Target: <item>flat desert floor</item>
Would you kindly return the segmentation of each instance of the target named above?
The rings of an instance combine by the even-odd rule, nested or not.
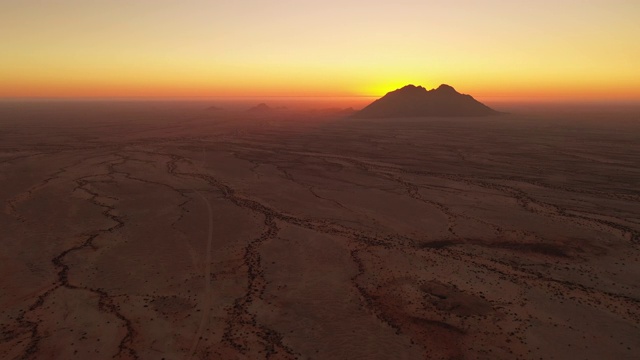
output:
[[[0,359],[640,359],[640,117],[631,115],[515,114],[483,118],[355,120],[318,112],[252,114],[155,105],[1,105],[0,122]]]

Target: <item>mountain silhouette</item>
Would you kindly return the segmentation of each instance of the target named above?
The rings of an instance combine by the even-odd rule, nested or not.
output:
[[[406,117],[452,117],[483,116],[495,115],[500,113],[479,102],[469,95],[458,93],[453,87],[443,84],[436,89],[428,90],[421,86],[408,85],[402,88],[388,93],[353,115],[357,118],[383,118]]]
[[[264,103],[261,103],[257,105],[248,109],[247,111],[252,112],[264,112],[271,111],[272,109],[271,107]]]

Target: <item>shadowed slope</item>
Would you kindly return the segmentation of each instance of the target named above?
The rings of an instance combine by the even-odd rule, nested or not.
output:
[[[479,102],[469,95],[458,93],[452,86],[442,84],[437,89],[427,90],[421,86],[408,85],[400,89],[388,93],[384,96],[352,116],[354,117],[363,118],[421,117],[424,116],[484,116],[500,114],[500,113]]]

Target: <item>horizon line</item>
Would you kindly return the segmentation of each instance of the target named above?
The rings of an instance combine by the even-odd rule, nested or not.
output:
[[[40,96],[0,96],[0,101],[70,101],[115,100],[199,100],[218,99],[222,98],[229,99],[250,99],[263,98],[267,99],[272,98],[342,98],[380,98],[385,95],[222,95],[200,96],[128,96],[123,96]],[[554,99],[565,102],[640,102],[640,98],[618,98],[620,99],[587,97],[583,98],[571,97],[560,97],[556,95],[537,95],[533,96],[517,95],[473,95],[474,98],[533,99]]]

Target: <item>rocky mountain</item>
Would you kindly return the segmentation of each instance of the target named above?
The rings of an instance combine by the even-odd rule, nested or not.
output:
[[[402,88],[388,93],[353,115],[357,118],[383,118],[406,117],[458,117],[495,115],[500,113],[479,102],[469,95],[459,93],[453,87],[444,84],[435,89],[427,90],[421,86],[408,85]]]

